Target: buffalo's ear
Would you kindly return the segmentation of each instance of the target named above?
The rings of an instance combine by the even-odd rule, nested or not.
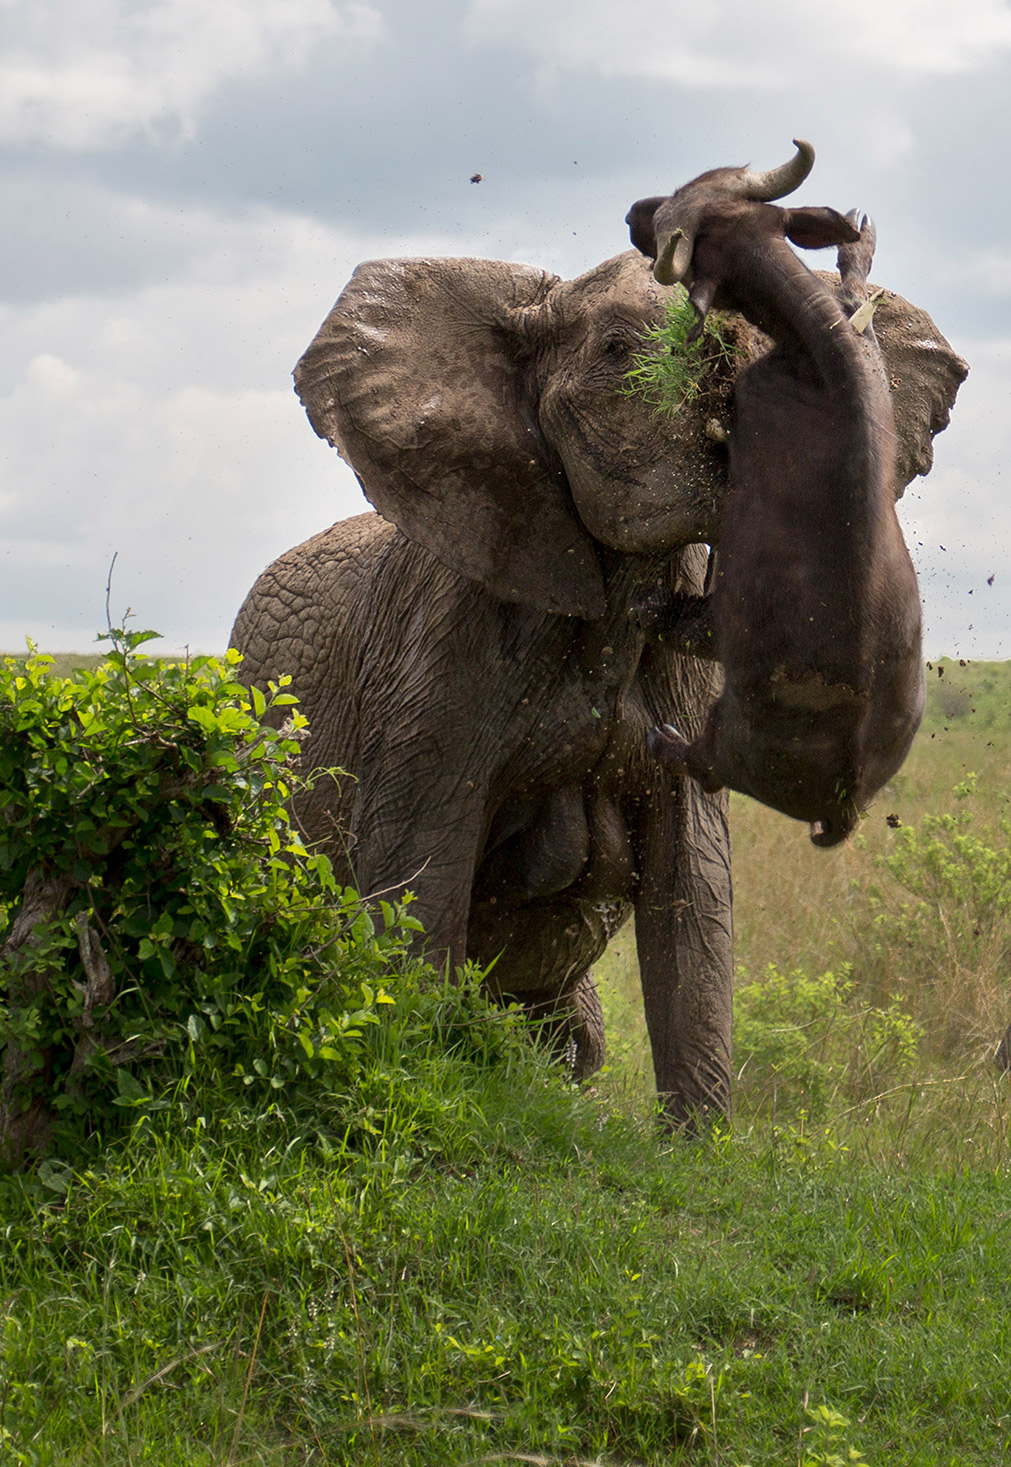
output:
[[[783,210],[785,235],[794,243],[803,248],[815,249],[855,242],[860,239],[860,233],[849,219],[830,207],[802,207]]]
[[[464,258],[381,260],[360,265],[295,370],[296,389],[317,434],[332,443],[353,466],[371,503],[387,518],[451,569],[480,583],[495,596],[548,611],[595,618],[604,611],[603,579],[594,544],[574,512],[564,475],[548,454],[526,386],[532,378],[528,324],[559,278],[524,265]]]

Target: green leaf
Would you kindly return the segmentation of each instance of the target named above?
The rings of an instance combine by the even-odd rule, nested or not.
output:
[[[212,733],[218,731],[218,720],[212,710],[202,705],[193,705],[187,709],[187,716],[189,720],[199,725],[205,732]]]

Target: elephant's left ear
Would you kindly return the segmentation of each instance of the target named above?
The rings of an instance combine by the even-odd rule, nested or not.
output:
[[[368,498],[383,515],[452,570],[479,582],[496,597],[550,611],[596,619],[604,610],[603,579],[593,543],[574,512],[564,474],[548,455],[528,392],[533,375],[522,324],[558,283],[555,276],[522,265],[463,258],[380,260],[360,265],[295,370],[295,386],[316,432],[339,449],[357,473]]]
[[[872,284],[868,292],[877,298],[874,327],[892,393],[898,450],[896,492],[898,497],[915,476],[929,473],[933,460],[932,438],[946,427],[958,390],[968,373],[968,366],[943,337],[927,313],[887,290],[878,291]]]

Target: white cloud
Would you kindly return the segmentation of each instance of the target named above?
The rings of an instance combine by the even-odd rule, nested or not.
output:
[[[101,351],[79,368],[50,353],[30,360],[21,381],[0,404],[0,437],[3,441],[0,578],[0,646],[18,646],[31,625],[50,624],[49,647],[87,645],[103,620],[103,587],[112,555],[119,553],[112,600],[115,614],[132,604],[142,622],[162,630],[171,645],[222,649],[232,616],[254,575],[272,556],[342,515],[364,507],[348,469],[315,439],[282,373],[274,390],[232,386],[160,385],[140,360],[115,363]],[[168,301],[151,296],[131,306],[141,341]],[[96,311],[80,305],[68,312],[69,336],[93,326],[97,340],[102,337]],[[176,313],[199,314],[201,301],[177,289],[172,307]]]
[[[75,150],[114,145],[132,134],[167,127],[179,136],[191,135],[201,109],[221,86],[238,78],[251,79],[301,67],[316,47],[334,41],[371,46],[383,36],[383,18],[373,4],[329,0],[148,0],[140,5],[127,0],[7,0],[0,12],[0,139],[9,143],[41,143]]]
[[[238,218],[197,210],[185,215],[104,194],[110,219],[128,212],[141,235],[175,233],[172,278],[120,295],[79,295],[4,311],[0,348],[0,476],[0,649],[20,648],[29,633],[51,650],[87,648],[104,620],[104,587],[112,554],[117,551],[113,612],[132,604],[141,622],[164,632],[167,646],[221,651],[242,596],[266,562],[338,518],[366,509],[356,479],[331,448],[316,439],[291,388],[290,371],[359,260],[375,255],[451,253],[462,241],[435,235],[381,239],[362,237],[260,207]]]
[[[970,250],[963,253],[956,260],[948,262],[938,272],[939,278],[957,289],[973,288],[997,297],[1011,296],[1011,249],[997,246],[982,250]]]
[[[538,0],[471,0],[466,23],[469,36],[479,42],[519,41],[528,45],[546,66],[594,70],[606,76],[637,76],[669,81],[691,88],[767,88],[788,83],[800,93],[849,82],[851,90],[862,91],[865,76],[886,72],[909,76],[951,75],[982,68],[1011,51],[1011,12],[1005,0],[964,0],[956,6],[945,0],[852,0],[843,8],[834,0],[672,0],[627,0],[619,7],[610,0],[555,0],[547,8]]]

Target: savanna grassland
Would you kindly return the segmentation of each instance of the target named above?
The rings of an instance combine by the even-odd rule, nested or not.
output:
[[[581,1092],[530,1043],[516,1019],[400,957],[381,975],[389,1002],[324,1084],[244,1088],[208,1053],[106,1145],[0,1181],[0,1460],[17,1464],[450,1464],[503,1462],[792,1467],[859,1463],[996,1467],[1011,1450],[1011,1086],[995,1072],[992,1053],[1011,1016],[1009,791],[1011,664],[932,667],[928,719],[906,766],[843,849],[815,851],[802,827],[743,800],[733,803],[739,972],[735,1025],[735,1122],[701,1141],[662,1136],[652,1113],[630,936],[620,936],[598,972],[609,1021],[610,1069]]]

